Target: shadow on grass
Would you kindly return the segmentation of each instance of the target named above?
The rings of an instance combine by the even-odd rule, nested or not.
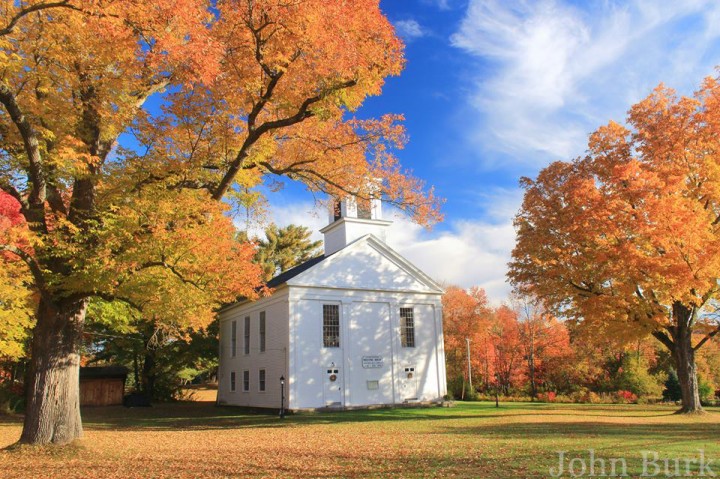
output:
[[[438,433],[455,434],[465,434],[492,437],[501,437],[509,439],[525,439],[529,440],[553,437],[568,439],[576,438],[580,441],[596,437],[617,439],[618,444],[630,440],[641,440],[645,438],[665,441],[669,443],[677,443],[684,440],[717,442],[720,435],[720,424],[707,422],[679,423],[648,423],[642,424],[634,423],[585,421],[579,422],[529,422],[507,423],[475,424],[471,426],[458,426],[446,428]]]
[[[212,403],[200,403],[196,402],[160,405],[149,408],[134,408],[130,409],[119,407],[97,408],[87,408],[83,410],[83,421],[86,427],[92,429],[215,429],[252,427],[257,428],[282,427],[302,425],[341,424],[352,423],[367,423],[383,421],[405,421],[484,418],[488,416],[480,411],[452,411],[448,413],[446,409],[438,408],[388,408],[368,410],[307,412],[289,414],[283,419],[279,419],[278,410],[259,410],[228,406],[216,406]]]
[[[419,421],[469,419],[477,419],[499,417],[496,409],[479,403],[462,404],[452,408],[429,407],[409,408],[404,407],[357,410],[310,412],[303,412],[286,415],[285,419],[279,419],[277,410],[262,410],[228,406],[217,406],[212,402],[180,402],[178,403],[158,404],[148,408],[127,408],[120,406],[83,408],[82,413],[84,427],[88,429],[150,429],[154,430],[243,428],[248,427],[281,427],[297,425],[310,425],[356,423],[368,423],[382,421]],[[0,425],[22,423],[22,415],[0,416]]]
[[[287,415],[285,419],[279,419],[277,410],[257,410],[227,406],[217,406],[212,402],[181,402],[155,405],[149,408],[99,407],[82,409],[83,422],[86,429],[109,430],[174,430],[185,429],[202,430],[244,428],[267,428],[315,425],[401,421],[453,421],[478,420],[470,426],[455,424],[448,427],[446,432],[474,434],[532,436],[555,432],[559,434],[602,434],[631,436],[643,433],[642,427],[650,434],[673,434],[674,424],[641,425],[594,422],[593,417],[617,418],[619,422],[624,418],[647,418],[673,416],[674,408],[664,406],[580,405],[536,403],[506,403],[497,408],[491,403],[457,403],[453,408],[389,408],[366,410],[323,412],[305,412]],[[697,430],[698,434],[720,436],[720,424],[705,423],[676,425],[678,433]],[[538,416],[551,418],[556,416],[577,417],[577,421],[567,422],[537,421]],[[22,423],[22,416],[0,416],[0,425]],[[509,417],[520,418],[516,424],[495,420]],[[529,422],[523,421],[523,417],[534,418]]]

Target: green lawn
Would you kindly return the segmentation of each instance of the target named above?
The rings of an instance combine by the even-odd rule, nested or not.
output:
[[[717,460],[710,465],[715,474],[720,475],[720,413],[716,409],[701,417],[675,416],[671,407],[657,406],[582,405],[507,403],[497,409],[490,403],[457,403],[454,408],[393,409],[293,415],[283,420],[271,415],[257,414],[234,408],[218,408],[206,403],[185,403],[143,409],[101,408],[84,410],[86,433],[79,445],[65,448],[23,448],[0,451],[0,478],[95,478],[306,477],[457,477],[502,478],[549,477],[550,467],[558,467],[558,451],[566,451],[567,460],[581,456],[589,468],[588,450],[593,448],[596,459],[605,459],[608,475],[610,458],[626,458],[629,477],[638,477],[642,471],[642,451],[656,451],[661,458],[697,458],[701,449],[707,459]],[[20,418],[0,418],[0,447],[8,446],[19,438]],[[591,477],[588,469],[581,477]],[[667,477],[662,469],[657,477]],[[600,474],[598,462],[595,477]],[[575,472],[580,472],[578,459]],[[680,463],[682,474],[686,464]]]

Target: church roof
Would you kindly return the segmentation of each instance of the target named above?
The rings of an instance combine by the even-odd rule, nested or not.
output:
[[[330,256],[323,255],[311,259],[280,274],[274,277],[266,283],[266,287],[275,288],[285,283],[296,276],[321,262]]]

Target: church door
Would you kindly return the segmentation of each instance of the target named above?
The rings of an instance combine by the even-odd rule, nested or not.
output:
[[[324,402],[326,407],[343,407],[343,380],[340,367],[333,365],[323,369],[324,377]]]
[[[418,379],[416,373],[416,369],[413,364],[402,368],[401,369],[399,380],[400,393],[403,401],[410,401],[417,400],[418,396],[417,389]]]

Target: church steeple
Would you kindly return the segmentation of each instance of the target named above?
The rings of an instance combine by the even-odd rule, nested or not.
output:
[[[364,199],[351,196],[334,201],[330,209],[329,225],[319,231],[324,234],[325,256],[338,251],[357,239],[368,234],[372,234],[382,241],[386,241],[386,229],[393,222],[382,219],[382,201],[378,198]]]

